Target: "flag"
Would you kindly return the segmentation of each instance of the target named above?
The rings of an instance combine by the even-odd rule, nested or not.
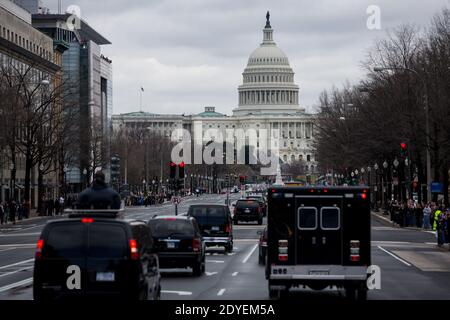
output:
[[[141,91],[144,92],[144,88],[142,87],[141,86]]]

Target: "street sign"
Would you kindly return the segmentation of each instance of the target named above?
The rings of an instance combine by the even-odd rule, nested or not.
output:
[[[181,197],[175,196],[172,197],[172,202],[173,204],[177,204],[181,203]]]
[[[443,193],[443,185],[444,184],[435,182],[431,184],[431,192],[434,193]]]

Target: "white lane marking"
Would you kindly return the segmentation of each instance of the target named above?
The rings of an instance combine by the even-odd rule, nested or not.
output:
[[[31,266],[23,268],[13,271],[3,274],[0,274],[0,278],[8,276],[19,272],[26,271],[30,269],[34,268],[34,266]]]
[[[36,247],[36,244],[8,244],[6,245],[0,245],[0,248],[8,248],[12,247],[23,248],[32,248]]]
[[[19,262],[4,266],[0,266],[0,270],[3,269],[4,269],[15,266],[25,264],[31,262],[35,261],[33,260],[35,259],[30,259],[22,261]]]
[[[377,246],[378,248],[391,256],[404,264],[410,267],[412,266],[411,264],[395,255],[387,250],[381,247],[382,246]]]
[[[206,276],[212,276],[216,274],[218,274],[218,272],[205,272]]]
[[[33,282],[33,278],[31,277],[18,282],[14,283],[1,287],[0,288],[0,293],[3,292],[7,291],[11,289],[29,284]]]
[[[177,291],[165,290],[161,290],[161,293],[173,294],[177,294],[181,296],[185,296],[192,295],[192,292],[186,291]]]
[[[232,273],[233,278],[234,277],[237,276],[239,272],[236,272]]]
[[[224,261],[220,260],[208,260],[205,262],[214,263],[224,263]]]
[[[0,249],[0,252],[3,252],[18,249],[16,247],[12,247],[10,248]]]
[[[372,244],[411,244],[412,242],[396,241],[371,241]]]
[[[16,233],[18,234],[10,233],[4,234],[0,233],[0,237],[21,237],[34,236],[42,234],[40,233]]]
[[[259,241],[259,239],[233,239],[233,242],[254,242]]]
[[[243,260],[242,263],[246,263],[248,260],[258,247],[258,244],[255,244],[247,255]]]
[[[425,230],[427,231],[422,231],[428,233],[435,235],[436,235],[436,231],[435,231]]]
[[[226,289],[222,288],[222,290],[221,288],[217,294],[217,296],[221,296],[225,293]]]

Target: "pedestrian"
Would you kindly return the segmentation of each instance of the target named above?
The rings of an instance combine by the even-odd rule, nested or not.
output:
[[[65,208],[65,200],[63,196],[62,195],[59,199],[59,203],[61,214],[61,216],[64,212]]]
[[[17,205],[14,200],[11,200],[9,206],[9,219],[15,226],[16,222]]]
[[[0,201],[0,224],[3,225],[4,223],[5,214],[5,210],[2,203]]]
[[[57,217],[60,213],[60,206],[59,199],[55,199],[54,202],[55,214]]]
[[[54,205],[54,201],[50,198],[49,197],[47,204],[48,216],[53,216]]]
[[[423,210],[423,229],[428,230],[429,230],[431,226],[430,223],[430,216],[432,212],[430,205],[430,203],[427,203]]]
[[[436,232],[437,242],[437,243],[440,248],[444,243],[445,241],[444,236],[445,238],[444,228],[445,230],[445,214],[442,205],[441,205],[435,213]]]

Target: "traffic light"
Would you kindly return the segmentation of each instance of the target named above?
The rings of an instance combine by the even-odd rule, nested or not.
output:
[[[178,165],[178,175],[179,179],[184,179],[185,177],[185,164],[186,163],[182,162]]]
[[[176,167],[177,167],[175,163],[174,162],[170,162],[169,164],[170,170],[170,179],[175,179],[176,177]]]
[[[401,154],[403,157],[407,157],[407,144],[404,142],[403,141],[400,145],[401,149]]]

